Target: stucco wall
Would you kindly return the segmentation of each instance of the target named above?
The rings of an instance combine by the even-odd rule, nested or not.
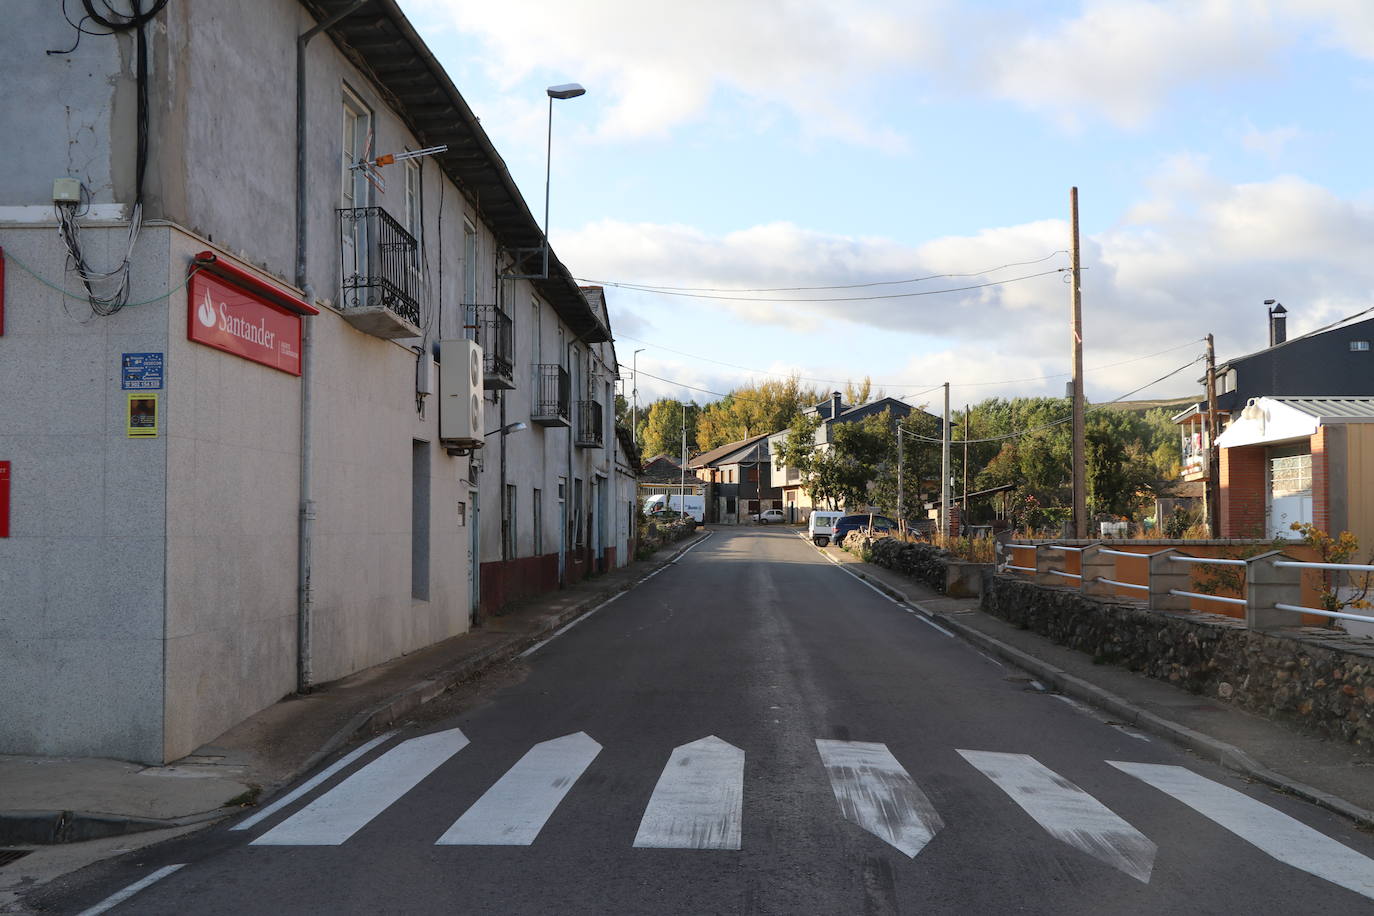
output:
[[[169,301],[168,377],[164,430],[168,464],[167,484],[166,759],[176,759],[295,689],[296,681],[296,525],[299,494],[300,381],[296,376],[187,340],[187,294],[181,291]],[[193,256],[207,247],[204,241],[172,229],[169,285],[179,285]]]
[[[133,125],[133,96],[131,84],[117,76],[131,71],[125,58],[132,45],[129,38],[84,36],[71,54],[49,55],[47,49],[70,49],[79,36],[64,19],[59,5],[45,0],[12,0],[4,4],[4,28],[0,30],[0,75],[6,90],[0,94],[0,121],[8,138],[4,170],[0,170],[0,207],[27,206],[51,207],[53,179],[68,176],[81,178],[95,203],[126,202],[133,171],[125,169],[118,193],[111,150],[127,155],[126,165],[132,163]],[[62,105],[35,104],[35,99],[62,99]]]
[[[0,460],[12,461],[10,538],[0,539],[0,739],[0,752],[58,755],[98,754],[148,762],[162,759],[163,598],[166,437],[136,441],[125,436],[126,397],[121,388],[121,353],[168,351],[166,301],[131,306],[108,318],[94,318],[84,300],[68,299],[9,262],[5,279],[5,331],[0,343]],[[0,226],[0,244],[44,279],[76,288],[50,226],[24,229]],[[168,290],[167,230],[146,229],[137,243],[131,300],[140,303]],[[112,266],[127,236],[122,229],[88,229],[82,237],[93,263]]]

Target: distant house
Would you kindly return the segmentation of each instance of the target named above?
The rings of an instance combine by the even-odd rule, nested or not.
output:
[[[696,478],[708,484],[707,520],[727,524],[736,524],[763,509],[782,507],[781,488],[773,484],[767,433],[724,445],[693,458],[689,467]]]
[[[692,472],[684,473],[679,459],[665,454],[659,454],[647,460],[641,470],[638,487],[639,499],[638,504],[641,508],[649,497],[661,494],[673,495],[684,494],[706,497],[706,485],[695,477]]]
[[[1228,537],[1295,537],[1290,524],[1309,521],[1330,534],[1348,530],[1357,535],[1364,550],[1374,546],[1374,397],[1259,397],[1242,409],[1218,440],[1221,536]]]
[[[895,398],[884,397],[859,406],[844,405],[840,391],[835,391],[828,399],[806,409],[804,415],[821,417],[821,422],[814,437],[818,447],[828,447],[833,440],[833,432],[836,424],[854,422],[888,411],[894,421],[907,418],[916,408]],[[771,475],[780,487],[782,502],[789,521],[805,521],[814,507],[799,469],[786,467],[780,459],[781,451],[791,430],[784,429],[768,436]]]
[[[1370,351],[1374,335],[1374,318],[1317,330],[1291,340],[1286,339],[1286,311],[1280,304],[1270,311],[1269,326],[1270,345],[1265,349],[1221,363],[1216,368],[1218,431],[1225,431],[1251,402],[1262,397],[1374,397],[1374,352]],[[1210,464],[1212,442],[1207,429],[1208,405],[1205,398],[1172,417],[1180,427],[1183,481],[1205,481],[1216,499],[1215,481]]]

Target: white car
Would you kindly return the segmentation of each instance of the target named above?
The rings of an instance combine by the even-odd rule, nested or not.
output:
[[[761,513],[755,513],[750,516],[751,520],[761,524],[782,523],[786,520],[782,509],[772,508],[763,510]]]
[[[823,547],[828,545],[834,534],[834,525],[845,513],[837,511],[815,510],[810,515],[808,523],[808,534],[816,545]]]

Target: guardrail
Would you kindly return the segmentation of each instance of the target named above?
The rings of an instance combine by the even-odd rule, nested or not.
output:
[[[1233,608],[1244,608],[1246,626],[1262,630],[1295,625],[1291,614],[1308,614],[1323,618],[1355,621],[1374,624],[1374,615],[1307,607],[1300,603],[1303,570],[1374,574],[1374,564],[1333,563],[1297,560],[1273,550],[1248,558],[1203,557],[1187,555],[1174,546],[1149,553],[1118,550],[1098,542],[1081,546],[1053,544],[1005,544],[1006,559],[997,570],[1026,573],[1040,583],[1079,588],[1085,594],[1101,597],[1121,597],[1114,589],[1142,593],[1150,609],[1166,611],[1189,611],[1193,600],[1216,602]],[[1244,569],[1244,598],[1201,593],[1190,588],[1193,566],[1206,565]],[[1147,563],[1146,582],[1133,581],[1116,567],[1118,557],[1134,558]],[[1031,550],[1036,558],[1034,567],[1014,564],[1011,550]],[[1070,554],[1078,554],[1079,573],[1067,569],[1064,561]]]

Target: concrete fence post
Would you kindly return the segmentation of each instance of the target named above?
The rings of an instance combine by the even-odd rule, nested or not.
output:
[[[1280,551],[1271,551],[1246,559],[1246,624],[1250,629],[1264,630],[1301,625],[1301,616],[1293,612],[1279,610],[1274,606],[1279,603],[1299,605],[1301,596],[1301,568],[1274,566],[1274,560],[1290,560]]]
[[[1148,575],[1149,595],[1149,606],[1151,610],[1185,611],[1190,609],[1189,598],[1170,594],[1172,589],[1188,591],[1191,584],[1192,564],[1174,562],[1170,558],[1176,556],[1186,556],[1175,548],[1168,548],[1149,555],[1149,571]]]
[[[1045,585],[1056,585],[1063,586],[1072,584],[1072,580],[1052,574],[1056,571],[1064,571],[1066,567],[1066,552],[1059,550],[1049,549],[1049,545],[1038,545],[1035,554],[1035,583]]]
[[[1081,587],[1083,595],[1112,598],[1116,596],[1115,587],[1099,581],[1102,577],[1116,579],[1116,558],[1112,554],[1103,555],[1104,545],[1098,542],[1087,547],[1080,553]]]

